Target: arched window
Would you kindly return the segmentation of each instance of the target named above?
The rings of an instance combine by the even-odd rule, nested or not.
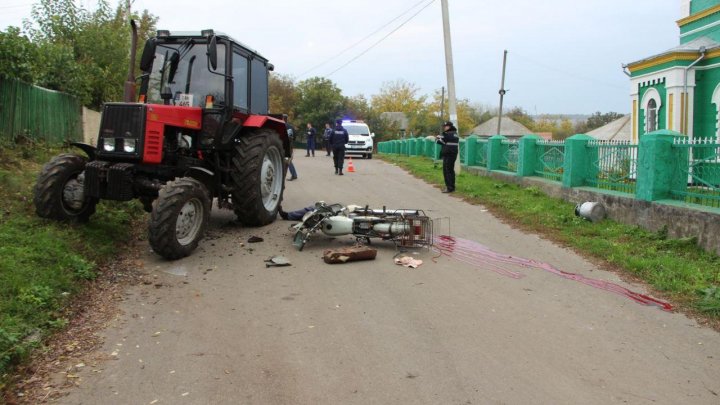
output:
[[[642,99],[641,105],[644,112],[644,121],[639,124],[643,126],[643,133],[646,134],[661,129],[659,126],[659,117],[662,106],[662,99],[657,89],[650,87],[645,93]]]
[[[715,133],[713,134],[716,138],[717,141],[720,141],[720,84],[718,84],[715,89],[712,96],[712,103],[715,104],[716,110],[715,123],[716,121],[715,129]]]
[[[657,130],[657,103],[654,99],[650,99],[647,104],[646,111],[646,132],[652,132]]]

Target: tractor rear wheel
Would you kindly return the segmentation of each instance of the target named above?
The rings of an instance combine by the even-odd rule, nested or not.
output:
[[[149,224],[149,242],[154,251],[168,260],[174,260],[190,255],[204,235],[211,211],[211,202],[208,192],[203,184],[193,178],[185,177],[168,182],[160,189],[158,198],[154,202]]]
[[[275,220],[282,200],[285,173],[282,144],[278,135],[273,131],[265,129],[259,129],[239,139],[235,147],[235,155],[232,159],[234,169],[232,173],[233,187],[232,198],[235,212],[240,222],[249,226],[260,226],[268,224]]]
[[[86,197],[84,191],[83,178],[82,174],[85,169],[87,160],[80,156],[72,154],[63,154],[55,157],[42,168],[35,185],[33,202],[35,206],[37,215],[43,218],[65,221],[87,222],[95,210],[98,199],[91,197]]]

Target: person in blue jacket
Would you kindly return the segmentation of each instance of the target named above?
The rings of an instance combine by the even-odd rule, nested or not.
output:
[[[287,115],[283,113],[283,119],[285,123],[286,127],[287,134],[290,140],[291,148],[294,142],[295,135],[294,133],[294,129],[291,124],[289,124]],[[288,169],[292,177],[286,180],[291,181],[298,179],[296,170],[292,161],[292,156],[288,164]]]
[[[330,141],[333,151],[333,157],[335,168],[335,175],[343,175],[342,169],[343,170],[345,151],[345,146],[349,141],[349,136],[347,130],[342,125],[342,120],[338,118],[334,129],[330,137]]]
[[[457,131],[452,122],[448,121],[443,124],[443,134],[436,136],[436,143],[442,145],[441,151],[441,155],[443,162],[443,172],[446,188],[442,190],[442,193],[451,193],[455,191],[455,173],[454,166],[458,155],[459,139],[457,135]]]
[[[312,124],[308,122],[307,125],[306,135],[307,143],[307,152],[306,157],[310,157],[311,153],[313,158],[315,156],[316,132],[315,128],[313,128]]]

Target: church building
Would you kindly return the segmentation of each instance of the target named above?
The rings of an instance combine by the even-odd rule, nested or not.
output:
[[[681,0],[681,17],[677,22],[680,29],[680,45],[660,54],[630,63],[625,66],[630,73],[632,92],[632,139],[636,144],[642,135],[660,129],[667,129],[683,133],[691,137],[709,137],[718,138],[720,127],[720,8],[720,0]]]

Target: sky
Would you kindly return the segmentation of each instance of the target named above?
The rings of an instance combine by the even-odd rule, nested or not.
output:
[[[457,97],[493,107],[498,105],[503,52],[508,49],[505,106],[519,106],[531,114],[587,114],[599,111],[628,113],[630,109],[630,83],[620,66],[664,51],[678,45],[680,0],[448,0]],[[384,83],[401,79],[417,85],[421,93],[429,95],[447,84],[440,0],[252,0],[165,0],[134,0],[133,9],[145,9],[159,17],[158,29],[197,30],[209,28],[226,33],[258,51],[275,65],[275,71],[301,80],[314,76],[326,77],[334,81],[346,96],[376,94]],[[30,16],[33,0],[0,0],[0,27],[19,26]],[[76,0],[82,7],[93,8],[95,0]]]

